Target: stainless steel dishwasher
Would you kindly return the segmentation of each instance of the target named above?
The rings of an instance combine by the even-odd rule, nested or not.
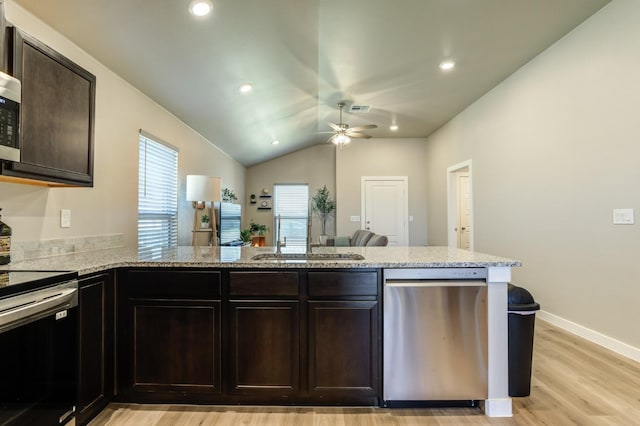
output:
[[[383,406],[405,405],[424,401],[435,402],[462,402],[475,406],[475,401],[487,399],[487,299],[486,268],[434,268],[430,269],[384,269],[384,317]]]

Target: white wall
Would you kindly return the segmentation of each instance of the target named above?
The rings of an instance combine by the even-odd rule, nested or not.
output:
[[[640,44],[640,2],[633,0],[615,0],[475,103],[429,138],[426,157],[429,189],[429,244],[446,245],[446,168],[469,158],[473,160],[475,248],[479,251],[521,259],[524,266],[514,270],[513,282],[529,289],[548,313],[633,347],[640,348],[640,308],[640,271],[637,267],[640,250]],[[635,225],[612,225],[613,208],[635,208]]]
[[[124,234],[126,246],[135,246],[137,237],[137,201],[138,133],[141,128],[179,148],[180,204],[179,244],[191,244],[192,206],[184,201],[185,174],[208,174],[222,177],[223,185],[234,189],[241,200],[244,195],[244,167],[218,149],[197,133],[48,26],[13,2],[7,2],[6,7],[7,20],[93,73],[97,78],[95,137],[94,188],[47,188],[0,182],[0,205],[3,209],[3,220],[13,227],[13,241],[32,241],[48,239],[111,234]],[[63,208],[72,210],[72,227],[59,228],[59,211]]]
[[[350,216],[361,216],[361,176],[407,176],[409,191],[409,216],[414,216],[414,221],[409,223],[409,245],[414,246],[427,245],[427,173],[428,169],[425,165],[426,147],[425,139],[372,139],[361,141],[355,140],[342,150],[338,150],[336,155],[337,219],[337,235],[350,235],[361,227],[360,222],[350,222]]]

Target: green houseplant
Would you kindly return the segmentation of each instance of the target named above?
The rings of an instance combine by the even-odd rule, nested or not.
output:
[[[208,228],[209,226],[210,218],[207,214],[203,214],[201,217],[201,228]]]
[[[321,231],[320,240],[321,244],[325,244],[327,239],[326,226],[327,219],[331,216],[336,208],[336,202],[331,198],[330,193],[325,184],[322,188],[318,188],[317,192],[312,198],[312,210],[321,221]]]
[[[264,234],[270,230],[266,225],[258,224],[251,220],[249,230],[252,236],[251,241],[251,246],[266,246],[266,239]]]
[[[242,229],[240,233],[240,237],[243,243],[246,245],[250,244],[252,234],[250,229]]]
[[[222,199],[224,202],[228,202],[232,203],[236,201],[237,197],[234,191],[228,188],[224,188],[222,191]]]
[[[250,228],[249,228],[252,235],[258,234],[260,236],[264,236],[265,233],[269,231],[269,229],[266,225],[258,224],[257,224],[251,220],[250,224]]]

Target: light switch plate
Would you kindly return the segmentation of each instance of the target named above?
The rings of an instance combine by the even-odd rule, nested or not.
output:
[[[613,224],[634,224],[634,211],[631,207],[631,209],[613,209]]]
[[[60,212],[60,227],[63,228],[69,228],[71,225],[71,211],[68,209],[61,209]]]
[[[350,216],[350,221],[353,222],[360,222],[361,220],[360,216]]]

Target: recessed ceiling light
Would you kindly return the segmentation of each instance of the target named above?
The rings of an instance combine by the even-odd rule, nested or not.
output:
[[[439,68],[444,71],[448,71],[454,68],[455,66],[455,62],[451,60],[448,60],[444,61],[439,64]]]
[[[211,12],[213,8],[213,3],[209,0],[192,0],[189,6],[190,13],[196,16],[203,16],[207,15]]]
[[[272,145],[277,145],[281,142],[278,140],[273,140],[272,143]]]
[[[388,128],[392,131],[397,131],[398,129],[398,125],[394,124],[392,125]]]
[[[248,93],[251,91],[252,91],[253,86],[251,84],[247,83],[246,83],[242,85],[241,85],[239,89],[240,92],[243,93]]]

